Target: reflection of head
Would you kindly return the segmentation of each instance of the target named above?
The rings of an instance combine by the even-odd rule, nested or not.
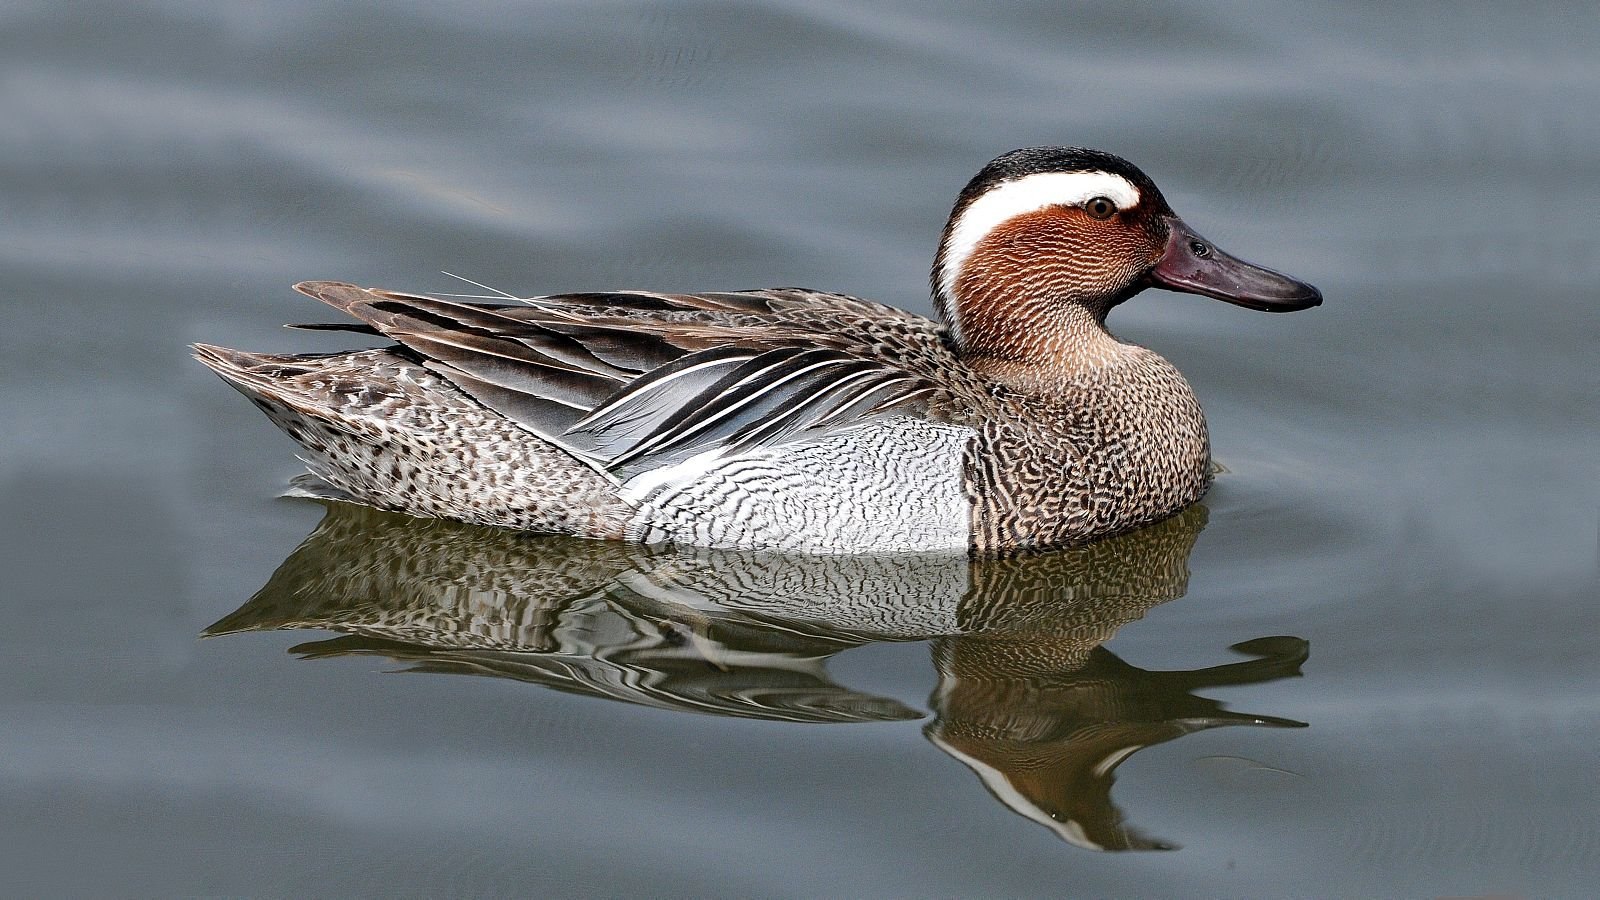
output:
[[[1234,646],[1261,658],[1195,671],[1148,671],[1130,666],[1103,647],[1090,647],[1077,664],[1051,672],[1045,665],[1065,658],[1045,640],[994,640],[985,636],[961,636],[935,641],[935,658],[941,681],[931,700],[937,717],[924,730],[930,741],[971,768],[998,799],[1016,812],[1043,825],[1074,845],[1103,850],[1164,849],[1172,846],[1146,837],[1128,826],[1109,796],[1116,767],[1138,750],[1200,730],[1228,725],[1298,726],[1301,722],[1229,712],[1217,702],[1191,693],[1209,686],[1258,682],[1296,675],[1306,656],[1306,642],[1295,638],[1267,638]]]

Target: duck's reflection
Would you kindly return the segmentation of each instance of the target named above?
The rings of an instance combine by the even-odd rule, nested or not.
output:
[[[896,700],[850,689],[831,680],[823,663],[839,651],[871,641],[931,640],[939,678],[926,735],[933,744],[971,768],[1000,802],[1073,843],[1097,849],[1166,848],[1126,826],[1109,796],[1114,769],[1134,751],[1197,730],[1231,724],[1294,726],[1288,719],[1232,713],[1192,692],[1210,686],[1266,681],[1298,674],[1308,646],[1298,638],[1264,638],[1234,646],[1256,659],[1202,670],[1157,672],[1134,668],[1100,646],[1123,625],[1186,590],[1188,553],[1206,518],[1201,507],[1141,531],[1085,547],[1036,556],[978,562],[950,555],[821,557],[598,543],[409,518],[332,502],[323,521],[248,603],[207,630],[207,634],[276,629],[329,629],[344,635],[293,647],[304,658],[370,653],[414,664],[415,670],[501,676],[572,692],[668,709],[797,722],[850,722],[913,719],[923,715]]]

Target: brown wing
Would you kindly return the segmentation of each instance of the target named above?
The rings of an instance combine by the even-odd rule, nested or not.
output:
[[[481,402],[541,436],[624,476],[710,448],[757,446],[840,428],[889,413],[920,414],[938,391],[933,375],[953,361],[939,326],[925,318],[861,299],[798,289],[699,294],[595,293],[536,297],[514,305],[487,304],[369,289],[336,282],[307,282],[295,287],[366,322],[348,329],[380,333],[420,356],[426,365]]]

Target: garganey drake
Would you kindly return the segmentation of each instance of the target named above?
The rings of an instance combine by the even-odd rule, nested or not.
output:
[[[944,229],[932,271],[933,300],[943,323],[851,296],[794,288],[702,294],[582,293],[482,303],[315,281],[295,288],[355,316],[362,324],[303,326],[381,335],[394,346],[332,354],[267,355],[196,344],[196,357],[252,400],[302,447],[313,478],[297,480],[302,494],[352,501],[415,515],[596,538],[802,552],[845,553],[962,550],[984,554],[1076,544],[1173,516],[1209,487],[1211,466],[1205,417],[1188,383],[1165,358],[1113,336],[1104,325],[1109,310],[1150,286],[1208,296],[1266,312],[1318,306],[1321,294],[1309,284],[1233,258],[1181,222],[1150,178],[1120,157],[1093,150],[1050,147],[1012,151],[987,164],[962,190]]]

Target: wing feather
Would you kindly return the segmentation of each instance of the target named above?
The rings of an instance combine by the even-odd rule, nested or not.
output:
[[[613,460],[613,466],[622,467],[645,456],[688,455],[733,432],[747,422],[758,421],[782,403],[787,395],[785,390],[833,362],[830,351],[783,348],[762,354],[737,367],[692,397],[675,405],[674,411],[653,431],[642,436]]]
[[[891,414],[929,415],[929,400],[940,392],[932,374],[953,360],[937,325],[921,317],[848,296],[793,289],[706,294],[596,293],[536,297],[514,304],[488,304],[369,289],[336,282],[307,282],[295,287],[365,322],[349,329],[382,334],[423,357],[427,366],[488,407],[621,479],[711,449],[738,451],[803,439]]]

